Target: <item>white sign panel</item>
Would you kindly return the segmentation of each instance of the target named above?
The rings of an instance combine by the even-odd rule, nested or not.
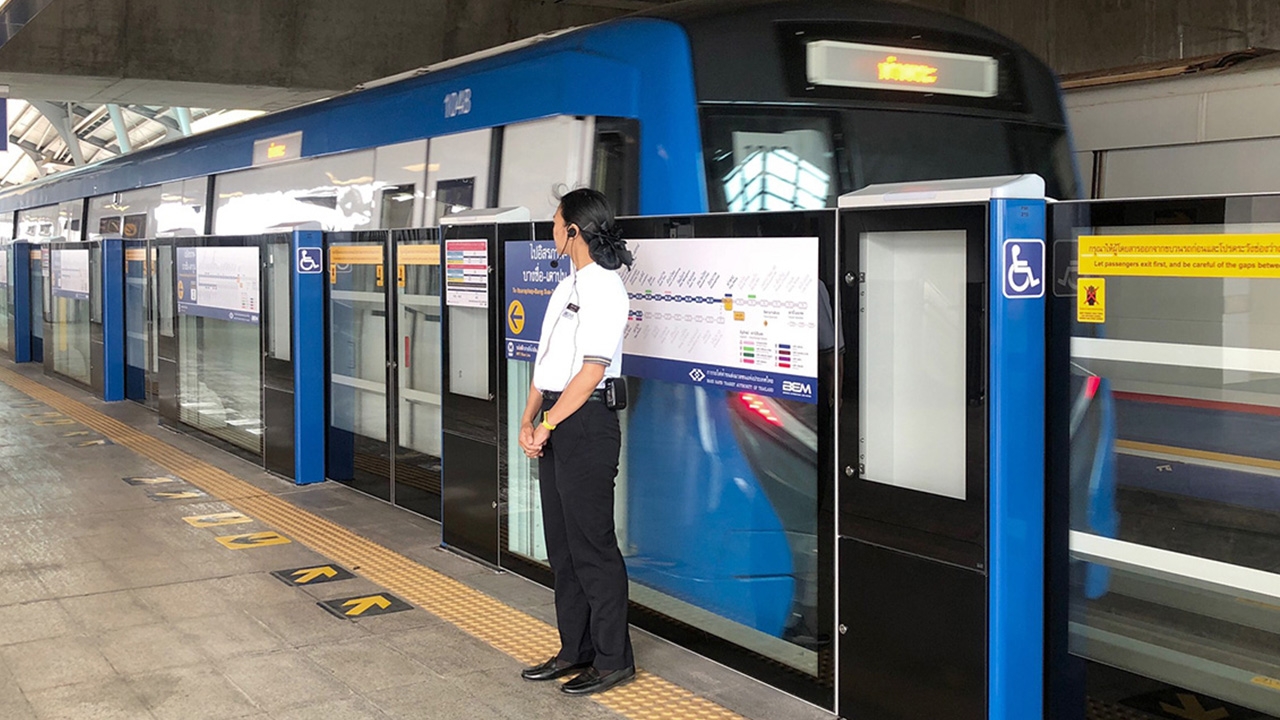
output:
[[[89,249],[50,249],[51,261],[52,294],[57,297],[85,300],[89,299],[90,287]]]
[[[8,252],[7,248],[0,248],[0,286],[7,286],[9,282],[8,275]]]
[[[803,238],[647,239],[630,241],[636,258],[631,270],[621,272],[630,300],[630,315],[624,342],[624,374],[768,395],[816,403],[819,311],[818,238]]]
[[[260,261],[258,247],[197,247],[178,249],[178,287],[179,313],[240,322],[258,323],[260,312]]]
[[[446,304],[450,306],[488,308],[489,285],[487,239],[468,239],[466,240],[446,240],[445,248]]]

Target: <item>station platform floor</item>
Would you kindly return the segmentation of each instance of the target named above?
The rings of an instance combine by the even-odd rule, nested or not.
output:
[[[587,698],[560,694],[556,683],[523,682],[518,672],[557,650],[551,591],[512,574],[500,574],[440,548],[439,525],[332,483],[300,488],[193,438],[161,429],[151,411],[131,403],[102,403],[76,387],[43,376],[38,367],[0,364],[0,718],[174,718],[326,718],[638,718],[831,718],[829,713],[633,628],[639,674],[630,684]]]

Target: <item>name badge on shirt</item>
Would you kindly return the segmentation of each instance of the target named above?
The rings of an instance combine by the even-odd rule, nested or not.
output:
[[[569,320],[573,319],[573,317],[579,309],[578,305],[571,303],[567,305],[565,310],[562,314],[562,318]]]

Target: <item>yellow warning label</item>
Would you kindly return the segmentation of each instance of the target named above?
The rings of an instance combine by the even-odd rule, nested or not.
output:
[[[253,519],[238,512],[230,512],[216,513],[212,514],[184,517],[183,520],[194,527],[200,528],[204,528],[246,523],[253,522]]]
[[[218,542],[230,549],[243,549],[291,543],[290,540],[274,532],[263,532],[217,537]]]
[[[381,288],[384,284],[384,271],[383,266],[380,264],[376,266],[376,286]]]
[[[509,328],[513,334],[521,334],[525,323],[525,311],[522,304],[519,300],[513,300],[509,306],[507,314],[507,320]]]
[[[1084,323],[1104,323],[1106,318],[1105,301],[1105,278],[1082,278],[1077,281],[1077,321]]]
[[[1225,278],[1280,278],[1280,234],[1202,234],[1198,235],[1130,235],[1080,236],[1078,244],[1078,271],[1080,275]]]
[[[141,248],[135,249],[126,249],[124,255],[126,261],[135,262],[145,262],[146,258],[146,250]]]
[[[400,264],[397,269],[398,283],[398,287],[406,287],[406,264]]]
[[[340,264],[375,265],[380,265],[383,261],[383,246],[370,244],[368,245],[335,245],[330,247],[330,262]]]
[[[1257,676],[1252,679],[1253,683],[1275,690],[1280,691],[1280,679],[1273,678],[1265,676]]]
[[[440,245],[402,245],[397,247],[397,255],[399,262],[408,265],[440,265]]]

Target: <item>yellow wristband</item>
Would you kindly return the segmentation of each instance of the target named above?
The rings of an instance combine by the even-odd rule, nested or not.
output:
[[[547,418],[547,412],[543,412],[543,418],[540,424],[547,429],[552,431],[556,429],[556,425],[550,424]]]

